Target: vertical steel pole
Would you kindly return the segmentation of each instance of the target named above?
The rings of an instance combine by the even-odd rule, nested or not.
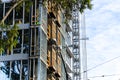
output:
[[[5,15],[5,3],[3,3],[4,7],[3,5],[3,18]]]
[[[37,77],[38,75],[37,80],[42,80],[41,77],[43,74],[41,72],[41,58],[40,60],[41,54],[41,39],[40,39],[42,35],[41,31],[42,23],[42,0],[39,0],[39,17],[40,27],[38,27],[38,32],[39,44],[39,55],[40,55],[38,59],[38,68]]]
[[[15,9],[13,9],[13,24],[12,25],[16,24],[15,23]]]
[[[10,80],[12,80],[11,74],[12,68],[11,70],[12,66],[12,61],[10,61],[10,67],[9,65],[10,69],[9,76]]]
[[[23,67],[22,60],[20,60],[20,80],[22,80],[22,69]]]
[[[25,17],[25,2],[23,2],[23,18],[22,22],[24,25]]]
[[[22,31],[22,38],[21,49],[21,54],[23,54],[23,50],[24,46],[23,47],[24,41],[24,28]]]

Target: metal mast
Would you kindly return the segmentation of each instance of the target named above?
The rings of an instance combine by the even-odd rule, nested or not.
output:
[[[81,30],[80,28],[81,32],[80,30],[81,34],[81,40],[80,38],[81,42],[81,47],[82,45],[81,49],[82,61],[81,59],[82,65],[82,69],[83,73],[82,74],[83,76],[83,80],[88,80],[87,77],[87,52],[86,45],[86,41],[88,38],[86,36],[86,30],[85,19],[85,15],[84,12],[81,16]]]
[[[79,32],[80,34],[79,29],[79,15],[80,15],[78,10],[76,9],[73,10],[73,16],[72,27],[73,31],[72,34],[73,38],[72,36],[73,46],[73,56],[74,54],[73,62],[73,73],[74,71],[73,76],[73,80],[80,80],[81,78],[81,73],[80,75],[81,70],[81,66],[79,65],[81,65],[80,58],[80,36]]]

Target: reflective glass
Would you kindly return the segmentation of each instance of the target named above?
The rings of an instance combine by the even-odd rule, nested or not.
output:
[[[28,60],[22,60],[24,61],[18,60],[20,61],[10,61],[12,62],[8,61],[4,62],[0,62],[0,80],[21,80],[19,79],[24,80],[28,80]]]
[[[10,78],[10,62],[6,61],[7,62],[0,62],[0,79],[3,80],[9,80]]]

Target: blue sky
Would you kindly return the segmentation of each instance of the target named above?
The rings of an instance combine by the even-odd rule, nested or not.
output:
[[[88,69],[89,69],[97,65],[109,60],[118,56],[120,56],[120,0],[101,0],[93,0],[92,2],[94,5],[92,10],[91,11],[89,10],[86,11],[86,21],[87,35],[89,38],[89,40],[87,41],[87,45],[88,63]],[[92,70],[88,71],[88,77],[100,76],[105,75],[120,74],[120,58],[118,58],[110,62],[100,66]],[[118,80],[120,79],[120,75],[116,76],[102,77],[90,78],[88,79],[92,80]]]

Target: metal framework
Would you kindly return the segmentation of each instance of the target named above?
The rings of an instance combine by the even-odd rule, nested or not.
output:
[[[81,70],[80,65],[81,64],[80,61],[80,36],[79,32],[80,34],[79,29],[79,11],[78,10],[74,10],[73,13],[73,21],[71,22],[73,22],[72,26],[73,30],[72,34],[73,38],[72,37],[73,45],[73,52],[74,56],[73,63],[73,73],[74,71],[73,76],[73,80],[80,80],[81,78],[81,73],[80,75]]]
[[[52,13],[47,11],[48,8],[42,6],[42,0],[30,0],[34,3],[30,6],[29,10],[30,9],[28,13],[26,10],[26,2],[23,3],[19,11],[18,12],[16,8],[14,8],[8,17],[5,21],[5,23],[10,25],[12,26],[17,23],[19,27],[19,31],[18,42],[17,46],[11,51],[10,50],[8,55],[7,53],[7,49],[3,54],[0,55],[0,73],[4,74],[6,78],[3,79],[5,80],[10,79],[15,80],[19,79],[20,80],[49,80],[49,76],[48,72],[50,72],[50,80],[71,80],[67,78],[72,76],[70,75],[69,77],[68,74],[72,72],[71,64],[73,55],[66,55],[68,52],[68,54],[72,54],[68,48],[68,45],[65,50],[64,48],[62,51],[61,45],[66,45],[65,42],[65,36],[63,37],[62,35],[66,35],[67,32],[65,31],[62,34],[62,31],[60,30],[65,30],[65,27],[63,25],[64,29],[61,29],[62,22],[62,13],[56,14],[56,18],[52,18],[51,21],[54,25],[50,24],[51,30],[51,35],[50,40],[54,41],[55,42],[54,46],[52,43],[52,47],[50,44],[51,53],[50,51],[51,56],[50,60],[48,58],[48,53],[47,48],[48,50],[49,46],[47,43],[48,40],[49,42],[48,33],[48,26],[47,19],[51,19],[48,17],[49,15],[53,16]],[[11,3],[0,3],[0,16],[0,20],[4,17],[6,13],[12,5]],[[76,57],[76,53],[77,55],[79,52],[79,42],[75,42],[74,40],[74,55],[75,53],[76,59],[76,60],[79,59],[78,54]],[[78,27],[74,26],[74,33],[73,39],[76,39],[80,37],[77,37],[79,33]],[[56,68],[55,71],[54,70],[51,74],[50,68],[52,64],[53,67],[53,63]],[[77,68],[78,69],[75,69],[75,75],[79,73],[80,70],[77,70],[81,68]],[[50,67],[47,66],[49,66],[47,62],[48,59],[50,61]],[[75,63],[75,67],[77,64],[77,67],[81,64],[78,65],[79,61]],[[77,77],[73,80],[79,80],[80,78],[81,77]],[[4,33],[5,32],[0,31],[0,35]],[[65,52],[65,57],[62,56],[63,52],[64,54]],[[54,27],[55,31],[56,32],[52,31]],[[77,18],[78,17],[75,17],[75,21]],[[69,28],[68,31],[71,31]],[[69,38],[70,40],[72,39],[70,38]],[[66,61],[63,60],[67,59],[66,60]],[[68,64],[68,66],[65,65]],[[65,68],[69,67],[68,68],[68,69]],[[61,26],[60,24],[61,22]],[[54,54],[55,52],[55,56]]]
[[[44,25],[43,26],[43,22],[46,22],[44,23],[45,25],[47,20],[43,21],[43,18],[47,17],[47,13],[46,9],[43,9],[43,8],[39,1],[41,0],[34,0],[33,3],[33,5],[29,8],[31,8],[29,13],[28,15],[26,11],[25,13],[25,3],[23,3],[23,5],[21,9],[21,12],[18,13],[18,17],[16,14],[17,14],[16,8],[15,10],[14,8],[10,15],[5,22],[6,24],[6,21],[10,22],[11,27],[12,26],[16,23],[20,23],[19,24],[18,26],[20,27],[18,39],[18,43],[15,49],[14,47],[13,50],[8,55],[6,51],[2,54],[0,56],[0,73],[4,74],[6,78],[2,78],[3,80],[12,79],[17,80],[15,79],[22,80],[42,80],[40,79],[46,80],[46,73],[45,74],[41,76],[41,73],[46,72],[47,69],[46,67],[47,53],[47,45],[46,34],[41,27],[45,28],[48,26]],[[8,10],[11,5],[10,3],[0,3],[0,15],[4,15],[0,17],[1,20],[5,14]],[[41,45],[39,44],[44,43],[46,44]],[[2,72],[5,71],[6,71],[6,73]],[[45,12],[46,10],[46,14]],[[44,16],[43,14],[44,12]],[[10,21],[11,19],[11,23]],[[41,22],[41,26],[40,24]],[[7,76],[9,77],[6,77]]]

